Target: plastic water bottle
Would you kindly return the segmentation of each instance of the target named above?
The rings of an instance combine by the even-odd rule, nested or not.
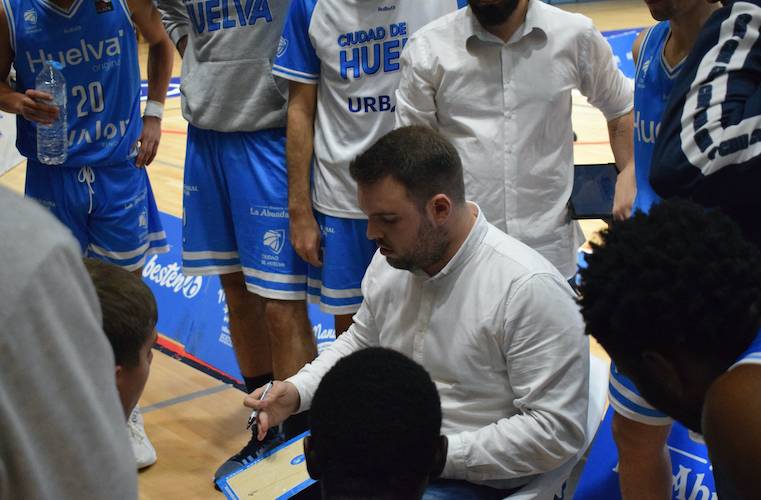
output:
[[[37,158],[42,164],[57,165],[64,163],[67,157],[68,137],[66,110],[66,100],[67,92],[65,79],[62,73],[62,66],[60,62],[47,60],[44,64],[42,69],[36,78],[36,90],[50,94],[53,98],[52,102],[45,102],[59,108],[59,117],[50,125],[37,124]]]

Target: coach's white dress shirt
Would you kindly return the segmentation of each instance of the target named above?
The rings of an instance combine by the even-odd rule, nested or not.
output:
[[[576,251],[584,239],[579,225],[571,220],[567,206],[573,185],[573,153],[571,111],[571,92],[575,87],[610,120],[628,113],[633,107],[632,85],[618,69],[610,47],[588,18],[563,11],[538,0],[529,0],[528,12],[524,23],[507,43],[483,29],[469,7],[443,17],[418,30],[410,39],[402,55],[402,77],[397,94],[396,125],[427,124],[438,130],[454,144],[462,157],[468,198],[478,202],[490,222],[540,252],[568,278],[576,273]]]
[[[587,416],[589,347],[573,292],[558,271],[536,252],[490,225],[481,213],[467,239],[451,261],[435,276],[395,269],[377,252],[362,282],[364,300],[350,329],[289,381],[297,387],[301,398],[300,412],[311,406],[312,397],[323,375],[342,357],[365,347],[380,346],[400,351],[425,367],[439,390],[443,413],[442,433],[448,436],[449,448],[444,477],[464,480],[507,489],[526,483],[529,477],[554,469],[576,454],[584,442]]]

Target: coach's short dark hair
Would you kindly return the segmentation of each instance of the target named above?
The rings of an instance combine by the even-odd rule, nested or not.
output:
[[[399,352],[382,348],[368,348],[352,354],[340,360],[323,378],[313,398],[310,416],[312,447],[320,463],[321,478],[327,491],[334,496],[378,496],[399,497],[428,479],[440,443],[441,407],[437,390],[426,370]]]
[[[739,229],[728,217],[717,211],[706,211],[690,202],[673,198],[654,206],[648,215],[638,212],[628,220],[616,223],[602,234],[602,243],[593,245],[593,253],[587,256],[588,267],[581,270],[580,302],[587,332],[593,336],[610,352],[626,357],[650,350],[669,356],[678,349],[721,364],[732,363],[747,347],[757,331],[761,314],[761,254],[757,248],[744,240]]]
[[[352,161],[350,167],[351,175],[358,184],[370,185],[389,176],[406,187],[412,199],[422,205],[436,194],[445,194],[458,204],[465,203],[465,192],[461,159],[455,148],[439,133],[430,128],[419,126],[410,126],[397,129],[385,135],[367,150]]]
[[[140,349],[151,337],[158,319],[157,306],[155,299],[150,289],[142,280],[132,273],[115,265],[94,259],[85,258],[84,263],[94,285],[101,306],[103,321],[103,329],[113,349],[116,364],[131,367],[138,365]]]

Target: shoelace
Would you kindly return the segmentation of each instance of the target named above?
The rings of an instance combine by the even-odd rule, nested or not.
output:
[[[93,199],[94,191],[92,185],[95,180],[95,176],[94,172],[91,167],[84,166],[86,167],[81,167],[78,173],[78,181],[81,183],[86,183],[88,189],[89,199],[89,203],[88,214],[91,214],[93,206]]]

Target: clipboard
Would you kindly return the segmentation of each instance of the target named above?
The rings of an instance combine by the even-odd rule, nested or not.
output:
[[[574,166],[574,183],[569,205],[572,219],[601,219],[608,220],[612,219],[612,213],[615,188],[618,172],[615,163],[605,164],[579,164]]]
[[[255,500],[278,500],[291,498],[317,482],[310,478],[306,468],[303,444],[303,440],[310,432],[306,432],[269,451],[251,463],[241,469],[218,480],[217,484],[227,499],[232,500],[246,499]]]

